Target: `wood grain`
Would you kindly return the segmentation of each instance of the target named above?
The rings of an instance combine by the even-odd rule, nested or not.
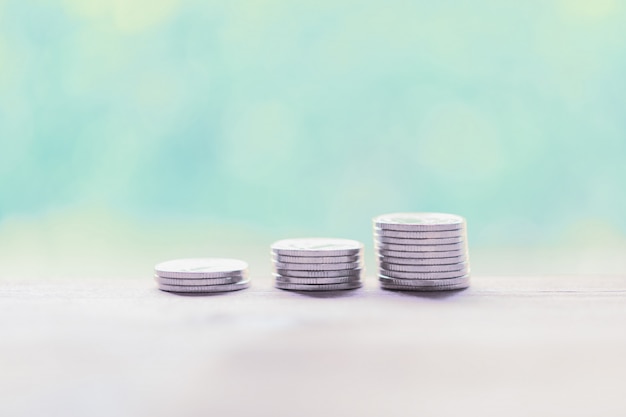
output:
[[[408,416],[517,416],[540,415],[587,416],[626,416],[626,276],[545,276],[477,277],[469,290],[446,293],[400,293],[381,290],[372,276],[363,290],[328,293],[296,293],[273,289],[270,277],[254,277],[251,290],[219,295],[182,296],[159,292],[151,280],[82,280],[0,284],[0,394],[0,416],[217,416],[240,415],[269,416]]]

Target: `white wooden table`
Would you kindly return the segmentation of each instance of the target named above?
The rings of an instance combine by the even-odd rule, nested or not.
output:
[[[474,276],[471,289],[450,293],[400,293],[381,290],[371,275],[363,289],[346,292],[305,294],[274,290],[269,277],[255,277],[252,289],[240,292],[205,296],[180,296],[157,291],[151,279],[40,281],[0,284],[0,416],[118,417],[127,416],[408,416],[626,416],[626,276],[540,276],[496,277]]]

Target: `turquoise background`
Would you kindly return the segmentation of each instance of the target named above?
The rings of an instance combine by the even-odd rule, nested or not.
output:
[[[164,241],[184,229],[199,240],[271,240],[286,236],[327,235],[371,240],[370,217],[396,211],[446,211],[467,216],[473,247],[595,245],[623,245],[626,228],[626,3],[612,0],[532,1],[274,1],[80,0],[52,1],[0,0],[0,248],[48,251],[69,257],[62,249],[103,241],[115,249],[145,232]]]

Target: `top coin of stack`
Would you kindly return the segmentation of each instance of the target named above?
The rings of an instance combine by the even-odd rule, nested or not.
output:
[[[289,290],[308,291],[343,290],[359,288],[361,284],[361,274],[363,270],[363,264],[362,260],[363,244],[353,240],[325,238],[302,238],[281,240],[271,245],[272,258],[277,288]]]
[[[460,289],[469,287],[470,273],[466,234],[466,222],[463,217],[451,214],[437,213],[393,213],[379,216],[373,219],[375,243],[378,259],[378,274],[382,288],[388,289],[422,291],[434,291]]]
[[[207,293],[232,291],[249,288],[248,266],[246,262],[235,259],[209,258],[197,258],[195,259],[181,259],[164,262],[156,265],[154,278],[160,290],[171,292],[186,293]]]

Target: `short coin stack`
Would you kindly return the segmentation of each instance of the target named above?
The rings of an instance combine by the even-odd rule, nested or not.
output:
[[[155,274],[154,278],[160,290],[178,293],[208,293],[233,291],[248,288],[250,282],[248,278],[248,263],[234,259],[210,258],[197,258],[195,259],[181,259],[164,262],[155,266]]]
[[[395,213],[379,216],[373,219],[375,242],[378,259],[378,275],[382,288],[395,290],[428,291],[450,290],[467,288],[470,283],[470,271],[466,235],[466,223],[464,218],[456,215],[439,213]]]
[[[300,239],[289,239],[278,241],[271,245],[272,257],[276,287],[280,289],[300,291],[326,291],[355,289],[361,287],[361,276],[363,269],[362,255],[363,251],[363,244],[355,240],[323,238],[304,238]]]

